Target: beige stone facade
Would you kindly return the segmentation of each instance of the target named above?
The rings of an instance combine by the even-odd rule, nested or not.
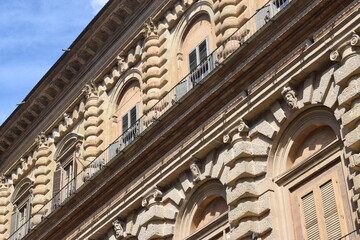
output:
[[[360,157],[360,2],[356,0],[154,0],[110,0],[101,11],[28,96],[24,104],[18,107],[0,129],[0,239],[72,239],[103,240],[128,239],[244,240],[249,239],[359,239]]]

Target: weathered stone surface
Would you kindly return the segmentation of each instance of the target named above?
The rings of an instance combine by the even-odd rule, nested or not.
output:
[[[240,221],[242,218],[251,217],[258,217],[269,211],[270,211],[270,201],[269,196],[265,195],[264,195],[257,198],[253,198],[245,199],[239,202],[237,206],[229,211],[229,223],[233,225],[237,225]]]
[[[342,92],[338,97],[338,101],[340,106],[349,107],[351,106],[351,102],[356,98],[360,97],[360,75],[352,77],[349,81],[349,84]]]
[[[174,220],[177,213],[170,209],[160,205],[153,205],[143,214],[142,214],[140,220],[139,218],[139,223],[140,225],[144,225],[151,221],[157,220],[170,219]]]
[[[331,78],[332,78],[334,70],[334,67],[332,67],[323,72],[320,78],[318,87],[314,90],[313,94],[312,103],[314,103],[314,104],[323,102],[329,87]]]
[[[360,119],[360,104],[358,104],[356,105],[348,111],[343,114],[341,118],[342,123],[344,127],[350,128],[350,129],[354,127],[355,123]]]
[[[271,107],[270,109],[273,115],[278,122],[279,123],[281,124],[282,123],[286,120],[286,116],[285,113],[282,108],[279,102],[275,102]]]
[[[142,227],[138,236],[139,240],[158,239],[162,239],[167,237],[173,235],[173,226],[159,221],[160,222],[153,222],[149,224],[145,227]]]
[[[335,83],[341,86],[343,86],[347,84],[347,80],[352,76],[355,74],[356,74],[360,73],[360,55],[355,55],[348,59],[344,65],[337,69],[334,73],[334,75]]]
[[[345,146],[350,148],[355,151],[360,151],[360,125],[358,125],[355,129],[348,133],[345,137],[345,143],[344,141]]]

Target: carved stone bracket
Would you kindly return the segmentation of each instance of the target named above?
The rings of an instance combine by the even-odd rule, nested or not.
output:
[[[287,86],[283,88],[282,92],[281,92],[287,104],[291,110],[295,110],[298,109],[298,102],[295,91],[291,88],[291,87]]]
[[[151,192],[146,195],[145,195],[142,201],[142,206],[144,207],[148,206],[152,203],[156,201],[160,201],[163,195],[163,194],[159,189],[155,187],[154,189],[150,191]]]
[[[114,233],[115,231],[115,235],[116,239],[120,239],[126,237],[127,235],[125,231],[125,224],[124,222],[117,219],[118,220],[116,220],[112,222]]]
[[[249,127],[248,126],[244,121],[243,119],[240,119],[238,125],[230,130],[223,136],[223,142],[226,143],[233,143],[238,140],[243,139],[247,139],[247,135],[249,131]]]
[[[3,175],[1,175],[0,178],[0,188],[8,188],[10,184],[9,183],[8,179]]]
[[[84,89],[83,90],[84,94],[85,93],[86,98],[95,97],[99,96],[98,95],[98,91],[97,87],[95,83],[91,82],[91,83],[85,85]]]
[[[44,147],[48,147],[49,145],[49,141],[48,136],[47,138],[44,132],[42,132],[37,136],[36,140],[35,140],[39,148]]]
[[[144,25],[144,31],[143,29],[144,34],[144,37],[147,38],[153,36],[157,36],[158,32],[158,30],[155,24],[154,23],[152,18],[149,18],[148,23],[147,21]]]
[[[352,33],[350,37],[344,42],[330,53],[330,60],[332,61],[339,62],[343,61],[347,57],[354,52],[354,49],[353,49],[349,51],[350,48],[353,47],[359,47],[360,45],[360,37],[356,32]]]
[[[120,74],[124,73],[127,69],[128,67],[124,56],[119,56],[115,59],[117,59],[117,63],[119,72]]]
[[[200,169],[198,165],[194,160],[191,164],[190,162],[190,167],[191,173],[192,173],[194,177],[194,181],[196,182],[201,180],[201,173]]]
[[[64,113],[63,118],[64,116],[64,123],[65,123],[67,127],[72,125],[73,121],[72,118],[71,118],[69,113]]]

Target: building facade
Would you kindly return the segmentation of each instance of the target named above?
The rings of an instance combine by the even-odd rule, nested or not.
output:
[[[0,129],[0,239],[76,239],[99,240],[132,239],[206,239],[210,240],[227,239],[359,239],[360,141],[360,1],[356,0],[123,0],[110,0],[94,19],[28,95],[24,103],[15,110]]]

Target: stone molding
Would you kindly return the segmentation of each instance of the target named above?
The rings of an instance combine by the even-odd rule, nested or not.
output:
[[[143,197],[141,204],[144,207],[149,207],[153,203],[162,199],[163,194],[159,189],[155,187],[154,189],[153,189],[147,194]]]

